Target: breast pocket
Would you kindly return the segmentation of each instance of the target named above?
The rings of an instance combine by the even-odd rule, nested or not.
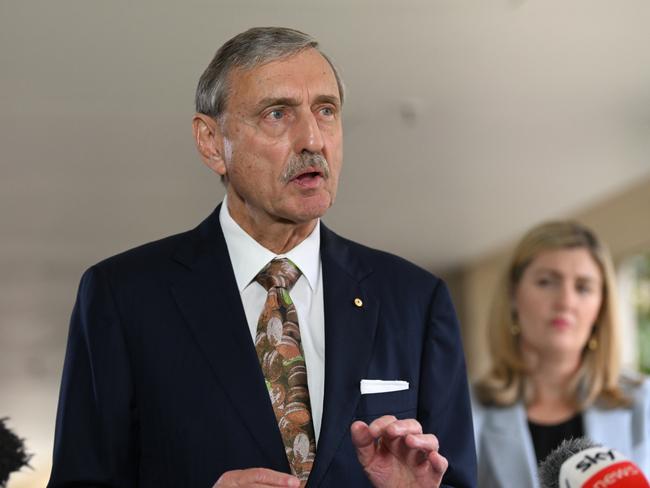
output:
[[[384,415],[393,415],[398,418],[414,418],[417,410],[417,397],[414,390],[403,390],[393,392],[368,394],[362,395],[358,405],[356,418],[368,422]]]

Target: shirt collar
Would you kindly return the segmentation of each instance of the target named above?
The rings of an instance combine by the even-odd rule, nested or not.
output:
[[[318,219],[315,227],[311,234],[295,247],[286,253],[277,255],[264,247],[247,234],[231,216],[228,209],[227,198],[225,196],[221,206],[219,218],[233,268],[238,288],[241,293],[254,279],[259,272],[268,262],[277,257],[285,257],[291,260],[300,270],[305,277],[312,291],[315,290],[320,271],[320,219]]]

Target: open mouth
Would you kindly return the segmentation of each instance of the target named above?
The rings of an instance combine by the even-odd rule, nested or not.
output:
[[[298,183],[305,184],[316,181],[324,177],[323,172],[319,170],[311,168],[309,168],[295,176],[292,180]]]

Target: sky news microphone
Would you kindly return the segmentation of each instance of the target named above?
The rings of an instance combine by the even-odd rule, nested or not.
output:
[[[650,484],[640,469],[632,462],[613,449],[595,444],[587,439],[583,438],[564,440],[540,465],[539,471],[540,481],[542,488],[650,488]]]

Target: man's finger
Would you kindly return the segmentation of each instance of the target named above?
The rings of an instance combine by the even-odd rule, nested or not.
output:
[[[398,420],[392,417],[395,420],[389,421],[387,420],[381,423],[376,424],[373,422],[370,426],[371,432],[375,437],[384,436],[388,438],[393,439],[400,437],[404,437],[410,434],[422,434],[422,428],[420,423],[414,419],[410,419]],[[380,419],[387,419],[391,417],[383,417]]]
[[[374,456],[377,448],[375,442],[375,438],[373,437],[367,424],[361,421],[355,421],[351,426],[351,436],[354,447],[355,446],[360,464],[364,467],[368,465]]]
[[[412,465],[418,464],[425,459],[430,449],[425,446],[425,451],[423,455],[417,455],[418,450],[416,448],[416,453],[412,454],[413,449],[406,444],[405,440],[408,435],[422,435],[422,428],[418,421],[414,419],[410,419],[398,420],[396,417],[387,415],[373,421],[369,426],[370,434],[382,444],[397,458]],[[415,460],[417,456],[418,462],[417,464]]]
[[[438,483],[440,483],[444,474],[448,467],[448,463],[447,459],[443,456],[436,450],[436,451],[430,453],[428,457],[430,463],[434,472],[438,477]]]
[[[375,438],[382,436],[386,428],[393,423],[397,421],[397,417],[390,415],[386,415],[376,419],[369,424],[369,428],[372,435]]]
[[[403,438],[402,457],[403,462],[409,466],[416,468],[430,464],[429,459],[430,453],[438,451],[438,440],[433,434],[420,434],[416,435],[410,434]]]
[[[439,443],[437,437],[432,434],[410,434],[405,437],[405,442],[408,447],[413,449],[417,449],[429,452],[434,451],[438,451],[439,447]]]

